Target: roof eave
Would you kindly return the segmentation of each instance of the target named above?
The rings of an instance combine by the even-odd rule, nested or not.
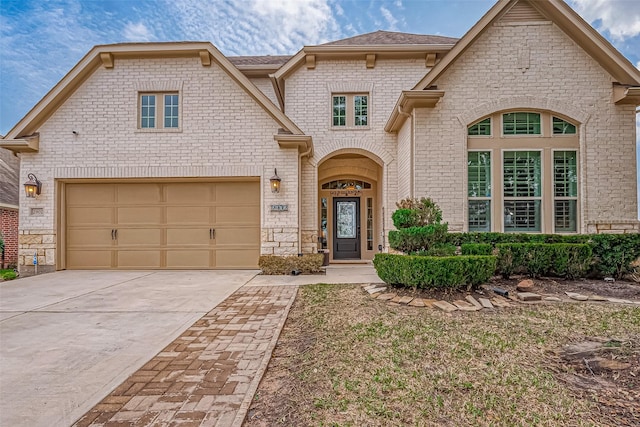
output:
[[[408,91],[403,91],[398,99],[390,116],[384,128],[386,132],[397,132],[402,126],[411,113],[416,108],[434,108],[445,94],[445,91],[439,90],[412,90]]]
[[[36,135],[31,136],[18,139],[7,139],[7,138],[0,140],[0,147],[11,151],[15,153],[33,153],[39,151],[39,135]]]
[[[616,105],[629,105],[640,106],[640,87],[628,87],[616,85],[613,91],[613,100]]]
[[[304,155],[313,156],[313,144],[312,137],[308,135],[278,134],[274,135],[274,140],[276,140],[281,148],[297,148],[299,152],[304,153]]]

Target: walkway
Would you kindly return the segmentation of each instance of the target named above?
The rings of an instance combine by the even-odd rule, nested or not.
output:
[[[241,426],[252,399],[268,363],[297,291],[297,286],[244,286],[199,320],[99,403],[74,425],[79,426]]]

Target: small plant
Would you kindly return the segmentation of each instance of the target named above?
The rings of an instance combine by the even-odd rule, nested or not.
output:
[[[0,270],[0,279],[4,280],[6,281],[15,279],[17,277],[17,273],[15,271],[11,270]]]
[[[442,220],[442,211],[435,202],[429,198],[420,198],[422,199],[410,198],[404,199],[396,203],[398,209],[392,216],[396,228],[400,229],[404,228],[425,226],[433,224],[440,224]]]

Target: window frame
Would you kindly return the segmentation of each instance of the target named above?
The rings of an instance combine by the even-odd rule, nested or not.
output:
[[[501,207],[500,214],[502,225],[502,233],[524,233],[539,234],[544,233],[546,223],[544,214],[545,204],[545,188],[546,183],[545,176],[545,166],[544,149],[536,148],[532,149],[528,148],[501,148],[501,163],[500,167],[501,185],[500,191],[501,193]],[[521,197],[513,196],[505,196],[504,168],[505,152],[535,152],[539,153],[540,165],[540,196]],[[538,214],[540,223],[539,230],[513,231],[507,231],[505,226],[506,222],[504,213],[506,202],[518,202],[521,201],[539,201],[539,210]]]
[[[578,125],[570,121],[558,116],[559,115],[550,114],[550,124],[551,128],[550,131],[550,135],[553,137],[574,137],[578,135]],[[573,126],[576,132],[572,133],[555,133],[554,130],[554,120],[557,119],[565,122]]]
[[[368,92],[335,92],[330,94],[330,128],[333,130],[366,130],[370,129],[371,124],[371,94]],[[334,100],[339,97],[345,97],[345,108],[344,125],[334,125],[334,117],[341,117],[334,115]],[[361,116],[356,114],[356,97],[366,97],[366,125],[356,125],[356,117]]]
[[[182,97],[179,91],[137,91],[137,131],[142,132],[180,132],[182,129]],[[155,97],[155,113],[154,117],[155,127],[142,127],[143,115],[143,97],[151,96]],[[167,117],[171,117],[173,119],[174,116],[167,116],[165,109],[167,107],[166,96],[178,96],[176,105],[171,104],[171,106],[177,108],[177,126],[165,127],[165,121]]]
[[[580,198],[580,164],[579,149],[562,148],[553,148],[551,151],[551,156],[552,178],[551,187],[552,195],[551,199],[552,221],[552,230],[554,234],[575,234],[579,233],[580,223],[580,208],[579,204]],[[576,196],[556,196],[555,191],[555,186],[556,182],[555,177],[555,152],[574,152],[576,159],[575,166],[577,183],[576,181]],[[576,204],[575,209],[575,219],[576,231],[556,231],[556,201],[575,201]]]
[[[516,110],[512,111],[504,111],[500,113],[500,130],[502,138],[524,138],[541,137],[545,136],[544,127],[543,113],[542,112],[527,110]],[[505,133],[505,115],[510,114],[519,114],[517,113],[536,114],[539,116],[539,133]]]
[[[489,116],[475,122],[468,126],[467,127],[467,137],[476,138],[489,138],[493,137],[493,132],[494,128],[493,124],[493,120],[491,116]],[[482,122],[488,120],[489,120],[489,134],[487,135],[475,135],[469,134],[469,129],[474,126],[478,125]]]
[[[466,191],[467,207],[467,230],[470,232],[491,232],[493,229],[494,189],[494,164],[493,153],[491,149],[469,149],[467,152],[467,162],[466,175],[467,187]],[[469,196],[469,152],[485,152],[489,154],[489,178],[488,182],[490,190],[490,196]],[[470,209],[469,209],[471,201],[489,201],[489,219],[488,217],[489,226],[489,230],[470,230]]]

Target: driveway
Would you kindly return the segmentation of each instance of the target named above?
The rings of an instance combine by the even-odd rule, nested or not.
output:
[[[63,271],[49,274],[0,283],[0,426],[59,426],[70,425],[201,317],[256,275],[257,271]]]

